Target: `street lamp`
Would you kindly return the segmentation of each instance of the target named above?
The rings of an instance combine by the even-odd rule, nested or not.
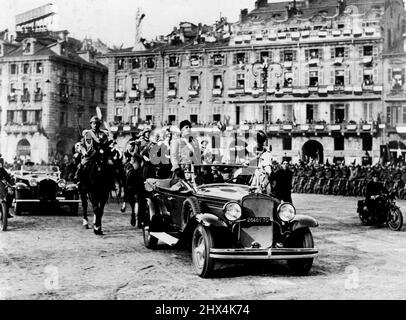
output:
[[[263,62],[258,61],[252,64],[252,71],[254,76],[257,77],[262,71],[263,77],[262,82],[263,80],[264,96],[264,105],[263,112],[264,130],[266,135],[267,129],[267,122],[266,115],[268,111],[267,100],[268,91],[267,93],[268,75],[268,70],[275,75],[275,77],[279,79],[283,74],[284,67],[281,63],[275,62],[268,63],[268,59],[269,58],[265,57]]]

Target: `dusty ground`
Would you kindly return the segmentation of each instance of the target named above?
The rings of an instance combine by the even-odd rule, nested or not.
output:
[[[399,232],[393,232],[384,227],[362,227],[356,214],[356,198],[310,195],[293,195],[299,213],[310,214],[319,220],[320,227],[313,230],[316,245],[321,251],[309,275],[305,277],[290,276],[284,263],[251,263],[247,265],[237,265],[221,264],[214,279],[201,279],[194,274],[189,252],[162,246],[156,251],[147,250],[143,244],[141,231],[130,226],[128,213],[120,213],[118,204],[114,202],[108,206],[104,219],[105,237],[96,237],[91,230],[82,230],[80,217],[58,216],[20,216],[9,221],[9,231],[0,233],[0,299],[209,299],[406,299],[406,227]],[[406,213],[406,201],[397,202]]]

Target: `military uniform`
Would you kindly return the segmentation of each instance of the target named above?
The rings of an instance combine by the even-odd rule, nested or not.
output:
[[[176,140],[172,141],[171,146],[170,155],[172,167],[172,172],[179,168],[183,170],[188,166],[192,164],[201,164],[201,154],[199,145],[197,141],[192,137],[188,138],[180,138]]]

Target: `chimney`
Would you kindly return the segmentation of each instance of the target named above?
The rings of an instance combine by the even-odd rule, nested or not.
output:
[[[248,9],[246,8],[241,10],[240,11],[240,22],[244,22],[246,19],[248,15]]]

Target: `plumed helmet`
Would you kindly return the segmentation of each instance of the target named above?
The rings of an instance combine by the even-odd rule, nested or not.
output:
[[[90,124],[93,123],[99,123],[99,124],[101,123],[101,119],[99,117],[95,116],[93,116],[90,120]]]

